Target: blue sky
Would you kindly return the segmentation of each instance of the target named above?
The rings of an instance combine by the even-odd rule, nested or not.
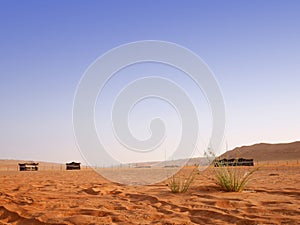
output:
[[[129,42],[143,40],[162,40],[177,43],[190,49],[197,54],[209,65],[220,85],[225,101],[227,114],[225,139],[230,148],[262,142],[278,143],[300,140],[300,106],[299,101],[300,91],[299,87],[300,81],[300,5],[299,1],[137,1],[8,1],[0,0],[0,100],[1,104],[0,151],[0,158],[30,159],[62,162],[81,159],[74,137],[72,122],[72,104],[77,85],[87,67],[97,58],[112,48]]]

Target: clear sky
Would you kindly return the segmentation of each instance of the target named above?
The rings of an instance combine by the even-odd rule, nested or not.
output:
[[[129,42],[143,40],[161,40],[173,42],[191,49],[203,59],[214,73],[224,96],[226,107],[226,131],[225,136],[229,149],[239,146],[263,142],[277,143],[300,140],[300,12],[300,1],[276,1],[272,0],[256,1],[176,1],[172,0],[160,1],[70,1],[66,0],[60,1],[24,1],[0,0],[0,99],[1,106],[0,115],[0,158],[27,159],[61,162],[76,160],[82,160],[75,141],[72,122],[72,104],[77,85],[87,67],[97,58],[112,48]],[[134,114],[141,110],[137,108]]]

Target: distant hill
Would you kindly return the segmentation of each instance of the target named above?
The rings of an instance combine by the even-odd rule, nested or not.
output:
[[[235,157],[241,158],[239,157],[246,158],[252,158],[257,161],[262,161],[285,160],[291,160],[300,159],[300,141],[296,141],[298,142],[279,144],[268,144],[264,143],[256,144],[250,146],[246,146],[238,147],[232,150],[227,152],[220,156],[222,158],[237,158]]]
[[[222,158],[251,158],[257,161],[269,161],[292,160],[300,160],[300,141],[296,141],[298,142],[279,144],[269,144],[265,143],[255,144],[250,146],[246,146],[238,147],[226,152],[219,157]],[[203,165],[207,165],[212,161],[205,157],[201,158],[192,158],[188,160],[180,159],[162,162],[162,166],[172,167],[173,166],[181,166],[184,162],[188,165],[196,165],[194,164]],[[16,170],[18,167],[18,163],[29,162],[22,160],[10,160],[0,159],[0,170],[6,169],[11,170]],[[48,162],[39,162],[39,169],[42,170],[52,169],[57,170],[61,170],[65,168],[65,164],[54,163]],[[131,164],[131,167],[145,167],[154,165],[160,162],[141,162]]]

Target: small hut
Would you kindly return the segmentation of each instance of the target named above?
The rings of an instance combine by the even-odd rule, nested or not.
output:
[[[66,170],[80,170],[80,164],[82,163],[76,162],[72,162],[70,163],[66,163]]]
[[[38,171],[38,167],[39,163],[31,162],[27,162],[25,163],[19,163],[19,171]]]

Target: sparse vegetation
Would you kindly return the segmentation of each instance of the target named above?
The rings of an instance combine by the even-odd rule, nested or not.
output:
[[[198,170],[196,166],[190,173],[188,176],[178,175],[173,175],[170,179],[168,183],[168,187],[170,188],[171,192],[176,193],[185,193],[189,188],[196,177]]]
[[[247,184],[254,172],[255,172],[259,169],[257,168],[252,168],[250,169],[242,167],[236,166],[219,165],[218,167],[214,167],[214,180],[215,182],[222,190],[230,192],[240,192],[244,190]]]
[[[216,185],[220,187],[222,191],[233,192],[239,192],[243,191],[251,178],[251,176],[260,168],[256,167],[252,168],[240,166],[231,166],[228,165],[220,162],[220,161],[216,159],[214,160],[213,160],[210,166],[212,167],[213,173],[213,180],[215,181]],[[213,156],[212,152],[208,150],[207,156]],[[236,164],[237,165],[237,161]]]

